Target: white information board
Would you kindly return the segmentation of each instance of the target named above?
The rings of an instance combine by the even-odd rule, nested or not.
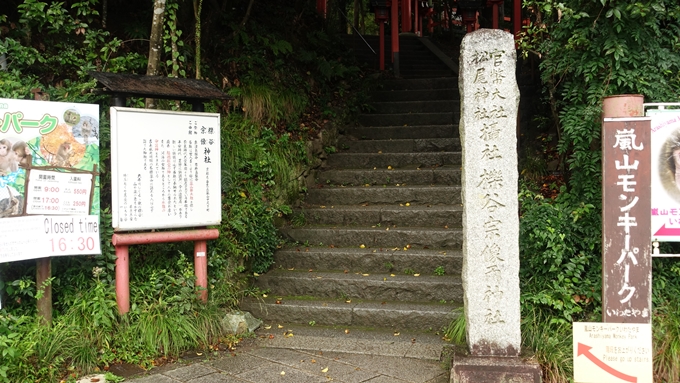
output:
[[[28,188],[26,191],[27,199],[26,214],[49,214],[62,215],[66,214],[85,215],[89,213],[89,204],[92,181],[92,175],[84,173],[64,173],[49,171],[34,170],[30,172]]]
[[[93,215],[71,216],[56,216],[35,215],[29,216],[0,219],[0,232],[4,233],[5,240],[0,248],[0,263],[54,256],[75,255],[93,255],[101,253],[100,238],[99,217]]]
[[[215,113],[180,112],[111,107],[111,134],[112,206],[113,226],[115,230],[136,230],[214,225],[221,223],[220,115]]]
[[[598,323],[584,322],[573,322],[573,341],[574,383],[619,383],[624,382],[653,383],[653,357],[651,324]]]
[[[652,157],[651,192],[651,232],[653,241],[672,242],[680,242],[680,166],[675,166],[680,163],[680,109],[647,109],[647,115],[652,117],[651,128]]]

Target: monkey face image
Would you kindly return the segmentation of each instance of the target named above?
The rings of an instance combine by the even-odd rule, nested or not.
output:
[[[16,160],[12,151],[12,145],[10,141],[6,139],[0,139],[0,175],[7,175],[18,170],[18,164]]]
[[[26,143],[22,141],[18,141],[12,146],[12,150],[15,156],[15,160],[17,161],[20,166],[25,167],[28,165],[28,158],[27,156],[31,155],[30,150]]]
[[[80,115],[77,111],[73,109],[69,109],[64,112],[64,120],[67,124],[71,125],[75,125],[76,124],[80,121]]]

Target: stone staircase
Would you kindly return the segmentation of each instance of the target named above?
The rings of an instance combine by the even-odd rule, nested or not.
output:
[[[451,68],[453,63],[434,47],[426,37],[421,38],[410,33],[400,34],[400,76],[405,79],[424,78],[433,78],[452,77],[457,71],[457,67]],[[356,34],[342,35],[342,39],[353,52],[358,61],[363,62],[374,68],[379,68],[379,36],[360,36]],[[391,55],[391,38],[388,32],[385,37],[385,64],[387,69],[392,68]],[[371,51],[371,47],[375,52]]]
[[[317,187],[309,189],[302,208],[293,213],[291,223],[279,230],[290,244],[276,252],[274,268],[256,279],[258,287],[271,291],[266,298],[244,301],[242,308],[269,322],[377,328],[399,330],[438,331],[454,318],[452,310],[462,305],[461,267],[462,263],[461,155],[457,124],[459,117],[457,79],[453,77],[421,78],[413,71],[414,78],[383,81],[382,89],[372,92],[374,112],[360,116],[359,124],[342,132],[337,153],[329,155],[325,168],[318,173]]]

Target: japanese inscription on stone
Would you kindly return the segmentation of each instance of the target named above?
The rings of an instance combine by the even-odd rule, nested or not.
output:
[[[651,201],[650,197],[651,169],[650,130],[651,132],[650,118],[629,118],[627,119],[606,119],[603,125],[603,315],[603,322],[630,323],[650,323],[651,295],[651,234],[649,228],[651,224]]]
[[[460,132],[463,149],[463,197],[464,213],[463,278],[468,344],[473,355],[517,356],[520,350],[519,261],[517,186],[516,120],[519,96],[515,75],[516,56],[512,34],[497,30],[481,30],[466,35],[461,46],[460,73],[461,113]]]

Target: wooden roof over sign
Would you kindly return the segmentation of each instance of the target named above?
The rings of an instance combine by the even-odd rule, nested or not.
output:
[[[91,76],[104,85],[104,92],[114,95],[118,95],[181,100],[198,100],[229,99],[233,98],[206,81],[193,79],[164,77],[158,76],[145,76],[141,75],[101,72],[90,72]]]

